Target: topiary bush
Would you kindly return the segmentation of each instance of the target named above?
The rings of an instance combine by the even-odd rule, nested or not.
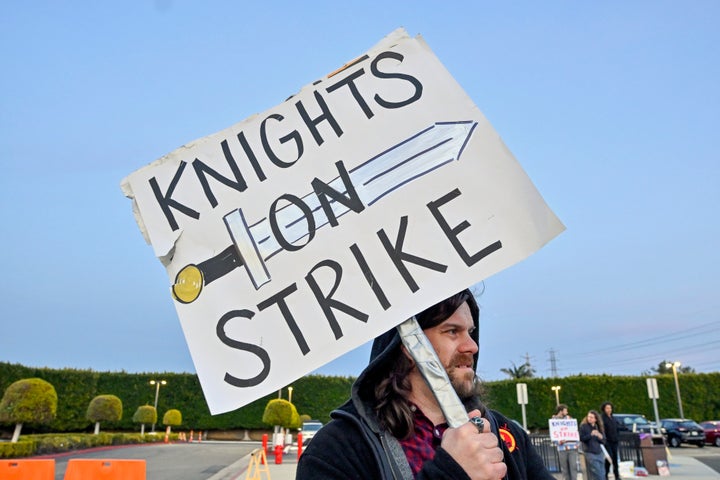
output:
[[[164,414],[163,419],[163,423],[167,428],[166,432],[169,434],[172,426],[178,426],[182,424],[182,416],[180,411],[176,409],[170,409]]]
[[[39,378],[30,378],[17,381],[8,386],[0,403],[0,423],[15,423],[15,430],[11,442],[17,442],[24,423],[35,424],[46,424],[52,422],[56,417],[58,397],[54,387],[48,382]]]
[[[141,435],[144,435],[145,424],[153,424],[157,423],[157,411],[153,406],[147,405],[139,406],[132,418],[133,422],[141,424]]]
[[[88,407],[86,417],[89,420],[95,422],[95,435],[99,434],[100,422],[115,422],[121,420],[123,411],[122,402],[116,395],[99,395],[93,398]]]
[[[265,424],[272,426],[280,426],[284,428],[296,428],[301,425],[298,413],[294,405],[286,400],[282,399],[273,399],[268,402],[262,419]]]

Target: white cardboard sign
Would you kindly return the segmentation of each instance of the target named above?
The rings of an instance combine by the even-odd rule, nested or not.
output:
[[[562,419],[556,418],[551,418],[549,421],[549,429],[551,441],[563,442],[572,441],[579,441],[579,433],[577,419],[569,418]]]
[[[174,302],[210,411],[215,414],[236,409],[278,389],[386,331],[421,310],[527,257],[564,229],[486,119],[420,38],[412,38],[398,29],[354,62],[308,86],[281,104],[219,132],[189,143],[128,176],[122,183],[124,193],[132,199],[138,225],[168,271]]]

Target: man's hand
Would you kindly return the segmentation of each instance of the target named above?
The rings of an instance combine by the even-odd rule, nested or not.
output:
[[[483,432],[479,432],[476,425],[469,422],[457,428],[451,428],[447,429],[441,441],[441,445],[465,471],[472,480],[495,480],[503,478],[508,468],[503,461],[503,453],[498,444],[498,437],[490,431],[489,423],[486,419]],[[480,416],[479,410],[474,410],[468,413],[470,418]]]

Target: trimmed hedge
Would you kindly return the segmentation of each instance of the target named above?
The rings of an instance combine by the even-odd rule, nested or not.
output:
[[[487,390],[486,401],[490,407],[500,411],[505,415],[522,421],[521,407],[517,402],[516,383],[526,383],[528,391],[528,404],[526,408],[528,428],[535,429],[547,429],[547,421],[554,412],[555,404],[555,395],[551,388],[554,384],[561,386],[560,402],[568,405],[571,416],[580,419],[591,409],[600,410],[600,405],[607,400],[613,403],[615,413],[636,413],[643,414],[651,421],[655,420],[653,402],[648,396],[645,376],[636,377],[601,375],[596,376],[579,375],[554,379],[544,378],[490,382],[486,384]],[[681,374],[679,381],[685,417],[700,421],[720,418],[720,372],[706,374]],[[670,418],[679,416],[673,375],[656,375],[659,393],[658,406],[660,418]]]
[[[32,440],[32,438],[26,435],[25,437],[21,436],[16,443],[0,443],[0,458],[14,458],[30,456],[36,451],[36,441]]]
[[[10,384],[19,379],[35,377],[48,381],[55,387],[58,397],[57,415],[54,421],[45,426],[27,428],[27,433],[92,431],[93,424],[85,418],[86,407],[94,397],[100,394],[118,395],[129,412],[154,402],[155,389],[147,382],[152,379],[164,379],[169,383],[161,389],[157,411],[176,409],[182,411],[182,423],[176,430],[245,430],[266,429],[262,419],[265,408],[270,400],[277,398],[276,392],[232,412],[211,416],[196,375],[187,373],[154,373],[98,372],[87,370],[34,368],[0,362],[0,391],[4,391]],[[568,404],[572,417],[580,418],[590,409],[598,409],[602,401],[614,402],[616,412],[645,414],[650,420],[655,420],[652,402],[647,395],[645,377],[579,375],[557,379],[541,378],[524,380],[528,387],[529,403],[526,408],[529,428],[545,430],[555,405],[555,397],[550,386],[561,385],[560,402]],[[334,377],[310,375],[293,382],[293,401],[298,413],[327,423],[331,411],[349,399],[353,377]],[[681,374],[679,378],[685,416],[699,421],[720,418],[720,373],[703,374]],[[487,405],[509,417],[522,420],[521,409],[517,403],[515,379],[485,383]],[[661,417],[677,417],[678,413],[673,375],[656,375],[660,396],[658,403]],[[129,414],[112,425],[114,429],[126,431],[137,430]]]
[[[104,432],[97,435],[91,434],[42,434],[22,436],[17,443],[0,443],[0,458],[14,458],[61,453],[66,452],[104,446],[149,443],[158,443],[164,441],[164,435],[142,435],[131,433],[110,433]],[[179,435],[171,434],[168,440],[177,441]]]

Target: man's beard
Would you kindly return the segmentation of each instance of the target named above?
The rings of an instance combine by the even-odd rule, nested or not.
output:
[[[471,371],[467,372],[457,372],[454,366],[455,365],[466,363],[473,364],[472,356],[469,362],[466,362],[464,355],[459,355],[452,358],[450,365],[447,369],[448,376],[452,385],[460,399],[464,400],[469,398],[476,394],[475,381],[475,373]]]

